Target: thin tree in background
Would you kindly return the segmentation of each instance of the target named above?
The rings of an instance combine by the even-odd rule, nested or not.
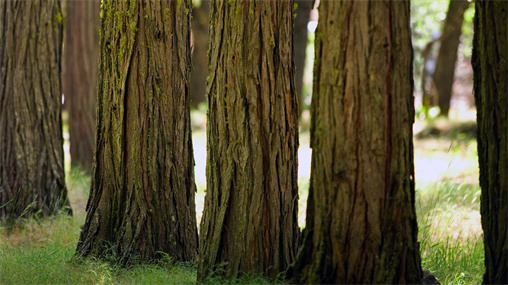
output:
[[[100,9],[100,1],[92,0],[74,0],[66,2],[66,25],[64,29],[65,41],[63,59],[63,88],[65,96],[65,103],[69,116],[68,120],[70,139],[70,153],[72,166],[78,166],[89,172],[92,166],[95,137],[95,125],[98,69]]]
[[[207,53],[209,42],[208,32],[209,22],[209,12],[210,0],[202,0],[199,7],[192,9],[192,26],[193,40],[192,63],[191,82],[190,86],[191,98],[191,106],[196,107],[202,102],[206,102],[206,80],[208,72],[208,58]]]
[[[474,92],[477,111],[478,144],[481,196],[481,216],[483,231],[485,254],[485,264],[486,270],[483,280],[483,284],[508,284],[508,278],[508,86],[508,12],[508,1],[475,1],[475,9],[473,51],[472,63],[474,72]]]
[[[316,32],[316,58],[314,68],[314,87],[311,109],[311,140],[312,154],[311,177],[303,242],[295,262],[287,272],[288,282],[312,284],[324,283],[353,284],[416,284],[422,282],[422,278],[415,209],[415,198],[412,126],[414,118],[412,58],[409,1],[321,1],[319,8],[319,22]]]
[[[443,35],[436,64],[436,68],[433,74],[432,79],[435,85],[438,98],[438,105],[440,109],[440,114],[444,116],[448,116],[452,94],[452,88],[454,80],[455,66],[457,61],[458,47],[460,42],[461,30],[464,17],[464,14],[470,3],[466,0],[451,0],[449,6],[443,28]]]
[[[295,4],[296,8],[294,12],[296,15],[294,25],[294,54],[296,71],[295,74],[295,83],[297,95],[300,103],[299,106],[299,111],[302,111],[304,95],[303,88],[304,73],[305,69],[306,57],[306,50],[308,42],[308,31],[307,24],[308,26],[311,10],[312,10],[314,1],[308,0],[295,0]]]
[[[210,2],[211,8],[209,79],[207,87],[208,98],[207,155],[207,187],[204,210],[200,230],[200,254],[198,264],[198,280],[202,280],[213,273],[233,277],[249,272],[274,277],[285,269],[293,260],[296,253],[298,233],[297,216],[298,205],[297,172],[298,124],[298,107],[294,84],[294,70],[292,41],[293,27],[293,1],[216,1]]]
[[[61,108],[62,93],[61,88],[62,18],[60,1],[47,0],[41,1],[13,1],[0,1],[0,220],[13,219],[35,213],[41,216],[53,215],[60,209],[65,208],[71,213],[65,184]]]
[[[190,1],[130,1],[102,2],[97,125],[97,141],[92,176],[90,196],[86,207],[87,217],[77,246],[76,257],[107,256],[112,257],[122,265],[139,262],[152,261],[166,254],[175,260],[192,261],[197,255],[197,233],[195,207],[194,163],[191,136],[189,105],[190,51]]]

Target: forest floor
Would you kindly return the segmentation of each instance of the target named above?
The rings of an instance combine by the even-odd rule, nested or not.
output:
[[[453,120],[417,121],[414,126],[416,204],[419,227],[419,238],[423,267],[431,270],[443,284],[480,284],[484,270],[482,232],[479,210],[480,190],[478,183],[478,166],[473,113]],[[78,170],[68,170],[67,183],[74,217],[62,215],[52,219],[41,220],[33,218],[16,226],[11,233],[4,227],[0,225],[0,284],[62,284],[66,283],[99,284],[124,284],[139,283],[143,284],[166,283],[190,284],[196,281],[196,270],[192,265],[167,262],[151,265],[142,265],[127,269],[118,268],[106,261],[92,260],[80,263],[70,261],[74,251],[85,216],[85,208],[89,192],[90,176]],[[197,219],[201,219],[206,185],[205,171],[206,149],[205,116],[203,112],[192,112],[196,183],[198,188],[196,197]],[[303,130],[300,134],[299,163],[299,223],[302,228],[305,224],[305,212],[310,174],[310,160],[312,151],[309,146],[308,122],[302,122]],[[258,277],[250,276],[235,282],[255,284],[269,282]],[[68,159],[65,166],[69,169]]]
[[[443,284],[481,284],[484,267],[483,231],[481,226],[479,174],[476,136],[475,111],[459,119],[451,120],[438,119],[430,122],[417,121],[414,126],[415,137],[414,142],[416,190],[416,206],[419,228],[419,238],[422,257],[422,266],[432,271]]]

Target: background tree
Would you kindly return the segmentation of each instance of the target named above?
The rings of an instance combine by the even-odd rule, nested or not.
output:
[[[64,206],[70,211],[64,175],[64,163],[61,112],[61,80],[62,18],[60,1],[46,0],[44,1],[0,1],[0,165],[0,219],[13,219],[27,214],[36,213],[42,216],[52,215]]]
[[[311,177],[303,242],[295,262],[287,274],[288,281],[297,283],[381,284],[414,284],[422,282],[415,203],[412,125],[414,118],[411,38],[409,12],[409,1],[322,1],[319,7],[319,22],[316,32],[316,58],[314,68],[314,86],[311,110],[311,138],[312,156]]]
[[[215,271],[228,277],[235,277],[244,272],[256,272],[272,277],[283,271],[293,260],[296,253],[298,232],[297,217],[297,194],[298,109],[294,83],[294,70],[292,41],[293,25],[293,1],[267,1],[211,1],[210,61],[208,89],[207,166],[207,189],[200,231],[200,254],[198,266],[198,279],[202,279]],[[215,270],[222,265],[225,272]]]
[[[474,92],[477,111],[478,141],[478,152],[480,172],[481,200],[481,217],[484,234],[485,262],[486,272],[483,280],[483,284],[508,284],[508,278],[508,119],[508,47],[507,43],[508,23],[508,3],[504,1],[476,1],[475,6],[473,53],[472,63],[474,71]]]
[[[74,0],[66,2],[66,27],[64,28],[65,40],[63,59],[63,88],[65,96],[65,102],[69,115],[70,152],[72,165],[81,167],[87,171],[91,171],[95,138],[95,126],[98,66],[99,45],[100,1],[88,0]]]
[[[113,2],[103,1],[102,6],[99,77],[97,140],[89,201],[87,205],[87,216],[77,247],[76,256],[111,256],[122,264],[152,260],[166,253],[177,260],[190,261],[197,255],[197,232],[194,196],[195,189],[189,107],[190,47],[190,1],[125,1]]]
[[[302,102],[304,98],[303,93],[303,80],[305,67],[306,57],[306,51],[308,40],[308,30],[307,26],[309,21],[311,11],[313,7],[313,1],[309,0],[295,0],[295,6],[297,7],[295,11],[296,15],[294,25],[294,54],[296,71],[295,76],[296,92],[300,102]],[[302,111],[303,103],[299,104],[299,110]]]
[[[206,101],[206,79],[208,72],[208,60],[207,53],[209,42],[208,32],[209,20],[209,4],[210,0],[201,0],[200,5],[192,10],[192,26],[193,42],[192,61],[191,84],[190,88],[191,100],[191,105],[195,107],[200,103]]]
[[[452,95],[452,88],[454,80],[455,68],[457,57],[459,42],[460,44],[461,29],[464,17],[464,12],[469,6],[469,2],[466,0],[451,0],[449,6],[443,28],[443,35],[436,64],[436,67],[432,77],[436,89],[438,100],[438,105],[443,116],[447,116],[450,108],[450,102]]]

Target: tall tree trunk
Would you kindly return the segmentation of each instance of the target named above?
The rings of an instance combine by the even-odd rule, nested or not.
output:
[[[465,11],[469,6],[469,2],[466,0],[452,0],[450,2],[443,28],[443,34],[446,35],[441,42],[438,56],[436,64],[436,68],[432,78],[435,85],[438,97],[438,105],[441,111],[441,115],[448,116],[454,78],[455,67],[457,58],[458,48],[460,41],[461,30]]]
[[[206,80],[208,72],[208,58],[207,53],[209,41],[208,33],[209,19],[209,4],[210,0],[202,0],[201,5],[197,8],[193,9],[192,27],[193,39],[192,64],[191,81],[190,91],[191,99],[191,105],[195,107],[200,103],[206,101]]]
[[[65,96],[65,102],[69,115],[70,150],[72,166],[78,166],[87,171],[91,171],[95,138],[95,126],[98,66],[99,44],[100,2],[93,0],[73,0],[66,3],[67,9],[65,33],[65,40],[63,62],[63,88]]]
[[[508,86],[508,45],[507,41],[508,29],[508,3],[504,1],[476,1],[475,6],[475,12],[472,66],[474,70],[474,92],[477,111],[478,139],[478,152],[480,172],[481,200],[481,217],[484,234],[485,262],[486,272],[483,280],[483,284],[508,284],[508,278]]]
[[[293,260],[296,253],[298,233],[297,216],[297,194],[298,109],[294,83],[294,68],[292,42],[293,24],[293,1],[247,1],[211,1],[212,22],[210,36],[210,79],[207,86],[209,102],[207,136],[208,141],[207,180],[207,190],[203,215],[200,230],[200,254],[198,266],[198,279],[202,279],[216,271],[228,277],[234,277],[246,272],[256,272],[272,277],[283,271]],[[215,270],[222,265],[225,272]]]
[[[90,197],[86,207],[87,216],[77,247],[76,256],[112,256],[121,264],[149,261],[161,257],[164,252],[176,260],[190,261],[197,255],[197,234],[194,195],[196,189],[194,179],[194,165],[191,136],[189,106],[190,48],[190,1],[151,1],[143,2],[135,1],[102,2],[99,77],[97,140],[92,176]]]
[[[304,98],[303,93],[303,80],[305,67],[306,57],[306,51],[308,40],[308,31],[307,26],[309,21],[310,13],[313,7],[313,1],[309,0],[295,0],[295,4],[297,8],[295,12],[296,14],[294,26],[294,52],[296,72],[295,77],[296,91],[299,101],[302,102]],[[303,104],[299,104],[299,111],[302,111]]]
[[[27,214],[36,213],[42,216],[52,215],[63,206],[70,210],[65,182],[61,111],[61,80],[62,18],[60,1],[46,0],[42,1],[0,1],[0,186],[0,219],[14,219]]]
[[[375,284],[416,284],[422,281],[415,206],[414,172],[412,134],[412,124],[414,119],[412,61],[409,1],[347,1],[322,1],[319,7],[319,22],[316,33],[316,59],[314,69],[314,87],[311,111],[311,145],[313,149],[310,187],[303,244],[294,265],[289,269],[287,277],[289,282],[302,283]]]

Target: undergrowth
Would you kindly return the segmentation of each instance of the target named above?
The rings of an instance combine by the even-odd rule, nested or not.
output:
[[[150,284],[170,283],[177,284],[193,284],[196,280],[195,266],[183,263],[175,263],[168,259],[149,265],[138,265],[127,268],[122,268],[101,260],[94,259],[76,260],[73,256],[81,228],[81,222],[76,218],[62,214],[52,218],[42,220],[31,218],[15,226],[11,234],[6,233],[4,228],[0,228],[0,284],[131,284],[135,283]]]
[[[85,209],[90,183],[90,176],[80,171],[70,171],[67,175],[67,183],[74,216],[61,214],[51,218],[41,219],[35,218],[23,219],[8,232],[5,226],[0,225],[0,284],[168,284],[194,284],[196,280],[196,268],[194,264],[176,263],[167,258],[153,264],[132,266],[128,268],[121,268],[106,260],[90,259],[80,260],[72,259],[85,217]],[[484,269],[482,232],[479,220],[479,211],[480,189],[476,179],[471,171],[478,171],[473,167],[458,173],[452,169],[439,180],[432,182],[422,180],[418,182],[418,170],[417,177],[416,207],[419,226],[419,238],[422,261],[422,267],[431,270],[442,284],[481,284]],[[282,283],[282,277],[271,281],[258,275],[244,275],[234,280],[226,280],[220,277],[210,277],[203,282],[215,284],[253,284]],[[434,163],[450,162],[460,156],[463,161],[477,161],[476,154],[468,151],[464,157],[464,152],[448,147],[439,155],[442,160]],[[308,189],[308,179],[300,179],[301,197],[306,197]],[[436,150],[424,153],[414,153],[420,157],[430,157]],[[461,175],[469,179],[456,180]],[[449,169],[454,164],[449,163]]]
[[[419,225],[419,238],[422,261],[422,268],[429,269],[442,284],[481,284],[484,271],[484,254],[482,233],[479,224],[479,192],[477,187],[465,187],[455,186],[450,183],[444,183],[434,196],[417,192],[418,197],[416,206]]]
[[[430,159],[430,163],[420,165],[420,168],[435,169],[436,162],[440,162],[442,170],[440,178],[431,177],[427,181],[424,176],[418,182],[418,170],[416,174],[417,183],[416,198],[416,210],[418,219],[420,248],[422,260],[422,268],[429,269],[442,284],[481,284],[483,275],[485,271],[484,262],[483,232],[481,227],[480,206],[480,196],[481,192],[478,182],[478,172],[476,146],[476,142],[470,141],[457,143],[456,141],[445,141],[430,151],[421,148],[414,153],[416,157],[424,158],[435,157]],[[433,145],[431,141],[426,145]]]

